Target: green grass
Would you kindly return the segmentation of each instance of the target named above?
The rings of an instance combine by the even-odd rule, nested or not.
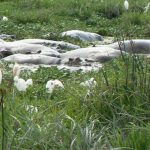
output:
[[[150,144],[149,140],[150,136],[150,121],[149,117],[150,111],[150,60],[134,55],[123,55],[121,58],[113,60],[105,64],[104,68],[96,72],[83,73],[79,71],[72,73],[68,71],[59,70],[55,67],[49,68],[44,68],[40,67],[36,73],[21,72],[21,77],[25,79],[33,78],[33,86],[29,88],[26,92],[18,92],[14,85],[13,80],[12,69],[8,68],[8,64],[0,64],[4,72],[2,85],[0,85],[1,95],[4,94],[4,98],[0,98],[1,102],[0,124],[0,133],[0,142],[4,150],[23,150],[27,149],[38,150],[59,150],[64,150],[68,149],[75,150],[111,150],[116,148],[126,150],[134,149],[135,150],[150,150]],[[0,22],[0,33],[15,34],[17,39],[28,38],[41,38],[49,32],[55,33],[47,39],[62,40],[59,34],[63,31],[74,29],[78,29],[95,32],[107,36],[114,36],[119,38],[125,36],[124,38],[132,37],[135,38],[149,38],[150,33],[149,28],[149,12],[146,14],[143,13],[143,8],[148,2],[147,0],[141,1],[139,0],[130,2],[130,8],[128,12],[124,10],[122,1],[112,1],[106,0],[102,3],[95,0],[88,1],[84,0],[80,1],[68,0],[63,1],[45,0],[10,0],[0,2],[1,6],[0,11],[1,16],[8,16],[9,22]],[[56,88],[51,95],[46,92],[46,82],[51,79],[58,79],[64,84],[64,89]],[[90,90],[90,94],[87,94],[88,89],[80,86],[80,83],[91,78],[94,77],[97,82],[97,86]],[[63,39],[83,46],[86,44],[75,40]],[[38,112],[25,108],[31,105],[38,109]],[[4,105],[1,104],[3,99]]]
[[[79,29],[89,31],[96,32],[104,36],[114,36],[114,32],[122,30],[122,25],[125,33],[127,29],[134,28],[131,34],[134,38],[143,37],[149,38],[149,33],[146,29],[150,22],[149,12],[144,15],[144,8],[148,2],[147,0],[142,1],[133,1],[129,2],[130,6],[129,7],[129,11],[125,11],[122,1],[118,1],[112,0],[114,1],[105,0],[103,3],[99,1],[93,0],[87,2],[86,0],[78,1],[70,0],[66,0],[62,3],[58,0],[57,1],[49,0],[16,0],[12,1],[5,1],[1,2],[0,15],[2,16],[6,15],[9,19],[8,23],[0,22],[0,32],[3,33],[15,34],[17,37],[17,39],[26,38],[41,38],[45,34],[49,32],[55,33],[58,35],[63,31],[74,29]]]
[[[146,150],[150,149],[149,136],[149,106],[150,95],[149,93],[150,89],[149,82],[150,81],[149,66],[147,62],[143,59],[135,56],[130,57],[126,56],[126,61],[124,62],[121,57],[120,60],[114,60],[105,65],[104,69],[97,72],[83,73],[78,72],[72,73],[65,71],[60,71],[56,68],[39,68],[37,72],[33,73],[29,76],[26,72],[22,72],[21,77],[26,79],[32,77],[34,84],[27,91],[22,93],[17,91],[13,85],[13,77],[10,69],[5,67],[8,73],[4,75],[3,84],[3,90],[7,90],[4,96],[4,113],[5,121],[4,123],[7,130],[5,131],[6,137],[6,144],[8,148],[11,144],[11,149],[93,149],[110,149],[113,147],[123,147],[136,149],[140,150],[142,147]],[[50,79],[59,79],[64,85],[65,89],[57,89],[50,95],[46,93],[45,84]],[[90,95],[87,95],[87,89],[80,86],[79,84],[84,81],[91,78],[94,77],[98,84],[95,88],[90,90]],[[33,112],[25,109],[27,105],[32,105],[38,109],[38,112]]]

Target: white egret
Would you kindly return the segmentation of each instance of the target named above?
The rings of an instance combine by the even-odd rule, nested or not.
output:
[[[63,83],[62,85],[61,81],[57,80],[49,80],[46,84],[47,93],[52,93],[54,89],[54,88],[59,87],[64,88]]]
[[[24,79],[20,78],[17,77],[19,76],[15,76],[14,79],[14,84],[16,87],[18,91],[26,91],[27,87],[26,82]]]
[[[125,0],[124,3],[124,7],[127,11],[129,8],[129,4],[128,0]]]
[[[8,21],[8,18],[5,16],[3,16],[2,19],[4,21]]]
[[[144,6],[144,13],[147,13],[149,9],[150,5],[150,1],[145,8]]]
[[[28,79],[26,82],[24,79],[20,78],[17,76],[15,76],[14,79],[14,84],[18,91],[24,91],[25,92],[27,88],[31,85],[33,85],[33,83],[32,79]]]
[[[2,82],[2,71],[0,67],[0,85]]]
[[[33,84],[33,80],[31,78],[27,80],[26,83],[27,87],[34,85]]]
[[[13,74],[14,78],[16,76],[20,77],[19,76],[21,70],[20,69],[20,65],[17,63],[16,62],[13,68]]]
[[[92,78],[88,80],[79,84],[82,86],[84,86],[90,88],[94,88],[97,84],[97,83],[94,78]]]

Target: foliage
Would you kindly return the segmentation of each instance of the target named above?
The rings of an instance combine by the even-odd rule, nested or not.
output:
[[[129,2],[129,10],[125,11],[122,1],[110,0],[101,1],[95,0],[85,1],[87,0],[78,1],[80,0],[66,0],[62,3],[58,0],[57,1],[51,0],[16,0],[10,1],[9,0],[0,2],[1,6],[0,11],[2,16],[7,16],[9,19],[8,23],[0,22],[0,33],[11,33],[17,35],[17,38],[29,38],[29,36],[33,38],[41,37],[45,34],[49,32],[51,33],[55,33],[59,34],[60,32],[72,29],[78,29],[90,31],[95,32],[100,32],[100,34],[107,36],[113,36],[115,30],[121,30],[123,22],[128,25],[129,22],[131,22],[131,29],[133,26],[135,31],[136,29],[138,32],[134,37],[142,35],[144,37],[150,36],[144,32],[143,28],[149,24],[149,12],[144,13],[144,8],[148,2],[147,0],[141,1],[138,0]],[[128,27],[125,24],[124,33]],[[140,28],[142,30],[137,30]]]
[[[123,149],[150,150],[150,126],[149,122],[150,106],[150,64],[149,60],[135,54],[131,55],[122,55],[122,57],[111,61],[104,65],[104,68],[96,72],[83,73],[79,71],[71,73],[71,72],[57,69],[56,67],[46,68],[41,67],[34,73],[26,71],[20,73],[23,79],[33,78],[33,86],[28,88],[26,92],[18,92],[14,85],[12,71],[7,64],[1,64],[4,73],[2,83],[0,89],[3,91],[4,97],[1,97],[0,108],[0,126],[5,127],[0,129],[0,141],[3,145],[3,149],[55,149],[100,150],[98,149],[107,150]],[[6,0],[0,2],[1,6],[0,10],[1,16],[6,16],[10,19],[6,22],[0,21],[0,33],[15,34],[17,39],[28,38],[41,38],[49,32],[53,35],[48,39],[62,40],[59,34],[63,31],[73,29],[78,29],[95,32],[104,35],[123,37],[149,37],[149,13],[144,14],[143,9],[147,4],[147,0],[139,0],[130,2],[129,12],[124,10],[122,1],[114,1],[106,0],[103,2],[96,0],[64,0],[63,3],[59,0]],[[46,93],[46,82],[52,79],[58,79],[64,84],[64,89],[55,89],[52,94]],[[97,86],[89,91],[86,87],[80,86],[80,83],[93,78],[97,81]],[[84,44],[74,39],[73,43],[83,46]],[[67,41],[72,41],[64,38]]]
[[[71,73],[67,71],[59,70],[56,68],[39,68],[37,72],[30,74],[26,72],[22,72],[21,76],[24,78],[32,77],[34,83],[33,87],[30,87],[27,91],[22,93],[17,91],[13,85],[11,70],[5,67],[8,73],[5,76],[3,80],[3,88],[8,90],[7,91],[4,97],[5,126],[8,128],[5,133],[7,136],[7,147],[15,148],[34,149],[62,149],[70,149],[110,149],[113,147],[124,147],[140,149],[144,144],[146,149],[150,146],[147,139],[150,136],[148,131],[144,139],[142,139],[143,135],[142,130],[147,130],[149,121],[148,115],[149,111],[150,88],[149,84],[150,78],[150,67],[145,60],[134,55],[132,56],[125,55],[119,60],[113,60],[105,65],[104,69],[100,70],[97,72],[84,73],[78,72]],[[46,91],[45,84],[50,79],[59,79],[64,85],[65,89],[56,89],[50,96]],[[95,88],[90,91],[90,94],[87,94],[87,89],[80,86],[81,82],[85,81],[93,76],[98,84]],[[29,105],[31,105],[39,111],[29,110],[25,109]],[[135,135],[140,134],[139,137]]]

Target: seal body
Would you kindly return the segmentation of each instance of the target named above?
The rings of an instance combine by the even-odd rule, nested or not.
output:
[[[100,62],[102,63],[112,59],[113,58],[119,57],[121,53],[120,54],[120,50],[117,50],[109,47],[103,46],[99,47],[93,47],[83,48],[75,50],[69,51],[65,53],[62,54],[60,58],[61,58],[62,63],[65,63],[69,61],[70,60],[72,61],[76,59],[77,60],[83,60],[89,62]]]
[[[27,54],[29,55],[23,54],[15,54],[4,58],[2,59],[7,62],[16,63],[14,62],[21,64],[26,64],[24,63],[29,64],[43,64],[47,65],[58,64],[60,63],[60,58],[48,56],[43,55],[39,54]]]
[[[79,30],[69,30],[71,31],[67,31],[60,34],[64,37],[66,36],[71,37],[76,39],[80,39],[82,41],[92,42],[97,41],[103,41],[104,40],[102,36],[98,34],[89,32],[87,32]]]
[[[110,44],[108,46],[115,49],[120,50],[131,53],[135,53],[140,54],[140,53],[143,54],[150,54],[150,40],[138,39],[134,40],[129,40],[117,42]]]

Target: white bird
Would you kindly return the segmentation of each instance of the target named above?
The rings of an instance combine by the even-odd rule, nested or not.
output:
[[[2,19],[4,21],[8,21],[8,18],[5,16],[3,16]]]
[[[47,93],[52,93],[55,88],[58,87],[64,88],[64,87],[61,81],[57,80],[50,80],[46,83],[46,87]]]
[[[34,85],[33,84],[33,80],[31,78],[27,80],[26,83],[27,87]]]
[[[31,85],[33,85],[33,83],[32,79],[28,79],[26,82],[24,79],[20,78],[17,76],[15,76],[14,79],[14,84],[18,91],[24,91],[25,92],[27,88]]]
[[[18,91],[26,91],[27,87],[26,82],[24,79],[20,78],[18,78],[17,75],[14,79],[14,84],[16,87]]]
[[[144,6],[145,11],[144,9],[144,13],[147,13],[149,9],[150,5],[150,1],[145,8]]]
[[[125,0],[124,3],[124,7],[127,11],[129,8],[129,4],[128,0]]]
[[[0,67],[0,85],[2,82],[2,71]]]
[[[90,88],[90,89],[95,87],[97,84],[97,83],[94,78],[92,78],[88,80],[79,84],[82,86],[84,86]]]
[[[20,65],[16,63],[15,64],[13,68],[13,75],[14,77],[17,76],[19,77],[20,71],[21,73]]]

